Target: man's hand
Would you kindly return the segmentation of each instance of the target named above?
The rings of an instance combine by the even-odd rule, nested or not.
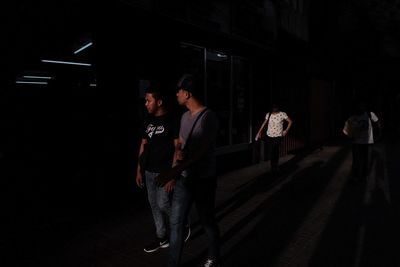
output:
[[[172,192],[174,190],[176,183],[176,181],[177,180],[173,179],[171,180],[164,185],[164,190],[168,193]]]
[[[140,171],[138,171],[137,174],[136,179],[136,183],[138,187],[143,188],[144,186],[142,175]]]
[[[176,157],[177,161],[181,161],[184,160],[184,152],[182,150],[178,150],[176,153]]]
[[[282,133],[283,136],[286,136],[288,132],[288,130],[284,130]]]
[[[175,168],[173,168],[169,170],[161,173],[155,178],[156,185],[160,187],[163,187],[167,183],[178,176],[179,173],[177,172]]]

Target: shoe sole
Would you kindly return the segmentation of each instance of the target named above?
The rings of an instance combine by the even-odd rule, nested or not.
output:
[[[160,244],[160,248],[168,248],[169,247],[169,243],[166,243],[161,245]]]
[[[165,243],[161,245],[160,243],[160,247],[150,250],[148,250],[144,249],[145,252],[148,253],[154,252],[161,248],[167,248],[169,247],[169,243]]]
[[[144,249],[144,252],[149,253],[155,252],[156,251],[160,248],[162,247],[160,247],[150,250],[148,250]]]

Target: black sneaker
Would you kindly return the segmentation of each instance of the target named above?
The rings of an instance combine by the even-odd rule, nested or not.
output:
[[[160,248],[165,248],[169,247],[169,243],[168,239],[161,239],[157,238],[156,240],[147,245],[144,249],[145,252],[149,253],[157,251]]]
[[[188,226],[185,226],[184,232],[184,236],[185,236],[184,242],[187,242],[190,237],[191,233],[190,225],[186,225]]]

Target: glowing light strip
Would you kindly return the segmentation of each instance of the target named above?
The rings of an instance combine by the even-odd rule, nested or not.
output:
[[[34,79],[45,79],[49,80],[53,78],[52,77],[46,76],[38,76],[27,75],[23,76],[23,78]]]
[[[16,81],[17,84],[35,84],[42,85],[46,85],[49,83],[47,82],[43,82],[27,81]]]
[[[83,50],[89,47],[94,43],[90,42],[89,43],[83,46],[75,51],[74,50],[74,54],[77,54]]]
[[[74,62],[63,61],[51,60],[41,60],[41,62],[46,63],[64,64],[69,65],[73,65],[86,66],[90,67],[91,65],[90,63],[86,63]]]

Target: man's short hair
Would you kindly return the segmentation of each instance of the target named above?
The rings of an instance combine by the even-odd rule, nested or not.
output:
[[[204,98],[204,93],[202,90],[202,86],[198,86],[200,85],[200,81],[198,77],[194,75],[190,74],[184,74],[179,80],[177,84],[177,86],[178,90],[182,89],[189,92],[195,98],[202,103],[205,99]]]
[[[153,98],[156,100],[164,100],[165,96],[163,92],[158,84],[153,84],[146,88],[145,93],[148,94],[152,94]]]

